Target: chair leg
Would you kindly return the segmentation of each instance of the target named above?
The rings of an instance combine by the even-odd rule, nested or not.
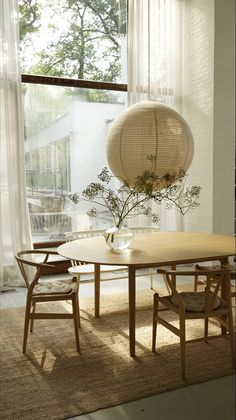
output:
[[[80,312],[79,297],[80,280],[80,275],[78,275],[72,280],[75,280],[77,283],[78,287],[78,291],[76,297],[78,312],[77,310],[78,318],[78,322],[79,328],[81,327],[80,316]]]
[[[30,331],[32,334],[33,330],[34,321],[33,317],[30,321]],[[32,312],[34,315],[36,308],[36,302],[33,302],[32,307]]]
[[[77,294],[73,294],[72,297],[72,307],[73,313],[74,327],[75,331],[76,347],[78,352],[80,352],[79,334],[79,325],[78,321],[79,317],[78,310],[78,303]]]
[[[184,317],[180,315],[180,343],[181,361],[181,367],[182,379],[185,380],[186,378],[186,350],[185,331],[185,319]]]
[[[195,275],[194,278],[194,292],[197,292],[198,282],[198,275]]]
[[[149,269],[150,279],[150,287],[153,291],[154,290],[153,287],[153,272],[151,268]]]
[[[226,318],[228,323],[227,328],[229,335],[231,352],[232,364],[233,369],[235,369],[235,341],[234,324],[233,319],[232,304],[231,289],[231,285],[230,281],[226,283],[226,287],[227,286],[222,294],[225,299],[226,302],[228,307],[228,311],[226,317]],[[226,328],[224,328],[223,333],[225,332]],[[222,318],[225,319],[224,315]]]
[[[79,328],[81,328],[80,319],[80,312],[79,299],[79,295],[77,295],[77,302],[78,312],[77,310],[78,318],[78,322]]]
[[[235,367],[235,340],[234,327],[233,320],[232,311],[229,311],[228,316],[228,327],[230,343],[231,352],[232,364],[233,370]]]
[[[158,294],[154,294],[154,298],[153,313],[153,327],[152,344],[152,351],[155,352],[156,342],[156,336],[157,324],[156,315],[158,315]]]
[[[204,336],[205,340],[203,341],[208,342],[207,338],[208,336],[208,328],[209,320],[210,319],[206,318],[204,320]]]
[[[27,299],[25,314],[24,332],[23,341],[23,353],[27,352],[26,351],[26,348],[28,335],[28,331],[30,318],[29,319],[31,307],[31,300],[29,299]]]

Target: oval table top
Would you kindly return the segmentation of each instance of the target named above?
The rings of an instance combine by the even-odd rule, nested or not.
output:
[[[130,248],[119,253],[112,251],[107,245],[103,236],[80,239],[66,243],[58,247],[57,251],[62,256],[72,260],[88,263],[107,265],[117,265],[134,266],[139,267],[178,264],[202,261],[219,260],[235,255],[235,239],[233,236],[196,232],[150,232],[136,234]]]

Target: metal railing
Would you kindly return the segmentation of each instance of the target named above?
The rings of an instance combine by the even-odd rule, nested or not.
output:
[[[32,235],[42,234],[47,234],[49,235],[57,233],[61,234],[68,231],[72,229],[72,220],[71,216],[58,212],[52,213],[54,212],[39,212],[35,213],[30,213],[30,218]]]

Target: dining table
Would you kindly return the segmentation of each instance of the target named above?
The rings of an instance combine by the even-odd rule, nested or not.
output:
[[[127,266],[128,272],[129,328],[129,349],[131,357],[135,357],[135,322],[136,300],[136,284],[138,277],[136,279],[136,271],[140,269],[147,268],[169,266],[173,269],[178,265],[187,264],[191,264],[208,261],[218,261],[220,265],[228,264],[229,257],[235,256],[235,240],[234,236],[201,232],[150,232],[136,234],[129,248],[120,252],[115,252],[107,245],[103,236],[93,237],[75,240],[60,245],[57,250],[60,255],[66,258],[80,262],[94,264],[95,306],[95,317],[100,317],[100,265],[114,265]]]

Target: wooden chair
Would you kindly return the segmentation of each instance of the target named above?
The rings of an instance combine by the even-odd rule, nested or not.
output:
[[[49,267],[53,275],[53,270],[55,267],[53,264],[53,258],[58,255],[56,251],[38,250],[25,250],[17,253],[15,257],[18,263],[19,267],[28,289],[25,314],[23,346],[23,353],[26,352],[29,324],[30,322],[30,332],[33,332],[33,324],[35,319],[74,319],[74,326],[77,352],[80,352],[79,335],[80,318],[79,317],[78,284],[75,280],[53,280],[53,276],[49,281],[43,280],[41,278],[45,271],[49,269]],[[72,313],[60,313],[36,312],[36,304],[40,302],[50,302],[53,301],[71,301],[72,305]]]
[[[158,270],[158,272],[164,275],[171,291],[170,295],[161,297],[158,293],[154,293],[153,324],[152,351],[155,352],[156,342],[156,334],[157,322],[170,330],[180,338],[181,362],[181,367],[182,377],[184,380],[186,376],[185,359],[185,343],[204,340],[206,343],[209,339],[223,337],[229,338],[230,344],[233,368],[235,366],[234,351],[234,333],[230,287],[229,268],[224,268],[213,270],[198,270],[197,268],[193,271]],[[200,273],[206,277],[206,289],[202,292],[183,292],[179,293],[171,280],[171,276],[194,276]],[[190,319],[204,319],[205,323],[205,331],[204,338],[200,338],[186,341],[186,320]],[[179,318],[179,329],[160,316],[159,302],[164,305],[164,309],[170,310],[176,313]],[[208,336],[208,318],[214,317],[224,329],[225,333],[215,336]],[[225,290],[224,296],[219,297],[219,292],[223,282],[225,282],[223,290]],[[211,281],[213,278],[215,282],[215,287],[213,291],[211,289]],[[167,313],[161,308],[162,314]]]
[[[236,278],[236,269],[235,265],[229,264],[225,264],[223,265],[228,267],[230,271],[231,289],[231,296],[234,297],[236,296],[235,284]],[[194,292],[196,292],[198,288],[199,285],[203,285],[206,284],[205,280],[200,278],[198,273],[194,277]],[[199,270],[206,270],[206,269],[210,270],[214,267],[210,267],[202,266],[199,265],[197,266]],[[214,286],[215,280],[211,278],[211,282],[214,288]]]
[[[88,280],[88,276],[90,275],[94,276],[94,264],[83,264],[71,259],[71,267],[69,267],[68,271],[72,276],[76,277],[78,282],[93,282],[93,278],[90,280]],[[101,281],[120,279],[127,277],[127,266],[105,265],[100,266],[101,277]],[[88,230],[67,232],[65,233],[66,241],[70,241],[74,240],[99,236],[103,235],[105,229],[98,229],[94,230]],[[137,226],[128,228],[136,233],[147,232],[155,232],[159,230],[159,227],[155,226]],[[153,290],[153,274],[157,271],[150,267],[149,271],[151,286]],[[120,274],[119,276],[113,277],[102,277],[102,275],[107,273],[114,274]],[[83,280],[83,275],[87,276],[85,280]]]

